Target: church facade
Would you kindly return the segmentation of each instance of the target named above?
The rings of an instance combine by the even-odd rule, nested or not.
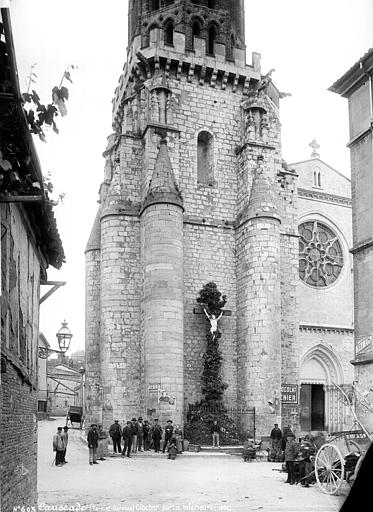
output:
[[[299,278],[297,307],[299,326],[297,360],[299,374],[298,381],[299,401],[298,406],[301,432],[318,431],[335,431],[352,428],[353,421],[347,408],[343,404],[340,391],[335,387],[335,383],[348,394],[354,379],[352,361],[354,355],[353,336],[354,332],[353,315],[353,276],[352,256],[349,252],[352,246],[352,238],[351,185],[350,180],[322,160],[318,152],[318,146],[313,140],[313,151],[310,159],[290,165],[297,174],[299,252]]]
[[[105,152],[105,177],[100,190],[100,205],[86,249],[86,396],[87,416],[108,426],[114,419],[129,419],[134,416],[158,417],[163,422],[170,418],[183,425],[189,405],[202,399],[201,376],[207,331],[211,326],[195,300],[204,284],[213,281],[227,297],[226,312],[220,320],[223,380],[228,384],[223,401],[242,410],[255,408],[256,434],[266,436],[275,422],[290,422],[296,430],[301,430],[301,415],[317,415],[322,401],[317,387],[331,385],[333,378],[345,383],[330,373],[328,382],[320,369],[315,381],[308,379],[315,360],[320,361],[317,352],[306,351],[317,338],[323,354],[334,350],[327,346],[329,333],[320,335],[318,329],[337,327],[317,318],[299,314],[299,303],[308,294],[300,289],[299,271],[315,282],[304,284],[307,291],[319,286],[319,279],[338,294],[341,281],[349,274],[345,267],[341,271],[339,246],[347,260],[348,232],[335,250],[331,245],[334,231],[327,231],[327,242],[323,242],[323,275],[320,266],[311,267],[321,256],[313,226],[335,227],[321,217],[311,214],[300,219],[298,203],[307,203],[307,196],[298,198],[298,169],[287,166],[281,156],[279,105],[281,95],[271,80],[271,73],[262,73],[259,54],[253,53],[251,65],[245,64],[244,1],[129,1],[129,54],[113,100],[113,134]],[[299,261],[300,240],[306,240],[303,250],[312,254]],[[350,329],[346,318],[337,325]],[[317,302],[316,294],[305,299]],[[302,219],[303,235],[297,230]],[[303,427],[313,427],[303,418]],[[338,415],[339,427],[344,419]],[[328,428],[326,415],[323,426]]]

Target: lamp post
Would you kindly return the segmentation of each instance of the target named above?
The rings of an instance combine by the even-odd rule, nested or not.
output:
[[[59,330],[56,334],[57,339],[60,350],[56,350],[45,347],[39,346],[38,349],[38,357],[42,359],[46,359],[53,353],[61,354],[63,357],[69,348],[72,336],[73,336],[68,326],[66,321],[64,320]]]
[[[82,401],[81,399],[82,411],[84,417],[85,409],[84,411],[85,403],[85,370],[83,366],[81,366],[79,370],[79,371],[81,375],[81,385]]]
[[[59,347],[62,354],[65,354],[69,348],[72,336],[73,336],[69,328],[68,327],[67,322],[64,320],[61,327],[57,333],[56,335],[58,342]]]

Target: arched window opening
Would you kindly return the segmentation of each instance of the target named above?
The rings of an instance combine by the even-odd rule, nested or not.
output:
[[[214,179],[214,167],[213,136],[209,132],[203,131],[199,133],[197,141],[197,184],[213,185]]]
[[[154,11],[159,9],[160,7],[160,1],[158,0],[151,0],[151,10]]]
[[[199,22],[198,21],[194,21],[192,25],[192,48],[194,45],[194,38],[195,36],[199,37],[201,33],[201,26]]]
[[[214,44],[216,40],[217,36],[217,29],[214,27],[216,26],[211,26],[208,32],[208,46],[207,50],[208,54],[213,55],[214,53]]]
[[[321,187],[321,172],[318,172],[318,177],[317,181],[318,183],[318,187]]]
[[[173,45],[174,33],[174,25],[172,21],[170,21],[165,25],[164,32],[164,41],[166,44]]]
[[[232,33],[230,40],[230,57],[233,58],[234,54],[235,42],[235,38],[233,34]]]
[[[314,181],[313,185],[316,186],[317,186],[317,174],[315,170],[313,174]]]

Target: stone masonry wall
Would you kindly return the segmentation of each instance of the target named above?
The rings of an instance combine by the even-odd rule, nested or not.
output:
[[[280,345],[280,321],[281,317],[280,304],[279,262],[280,255],[279,221],[275,219],[258,219],[246,222],[237,235],[238,256],[246,263],[241,263],[243,273],[247,273],[247,278],[241,280],[247,284],[240,295],[240,308],[238,314],[243,315],[242,324],[242,338],[240,338],[238,371],[240,385],[240,391],[239,395],[245,404],[256,409],[256,421],[257,435],[266,435],[273,421],[269,414],[268,401],[273,402],[281,382]]]
[[[100,363],[100,269],[101,255],[99,249],[90,249],[86,254],[86,285],[85,308],[85,328],[86,342],[85,347],[86,369],[85,380],[86,384],[87,422],[101,422],[101,408],[100,391],[99,387],[100,383],[100,372],[101,368]]]
[[[144,348],[145,404],[147,409],[156,409],[156,415],[163,425],[170,418],[177,424],[183,424],[183,367],[184,363],[183,352],[183,253],[182,210],[180,206],[168,204],[154,204],[146,207],[142,215],[141,220],[144,239],[143,252],[144,277],[142,306],[144,315],[143,344]],[[158,386],[172,399],[168,401],[158,401],[158,396],[154,393],[152,388]]]
[[[185,305],[184,320],[184,355],[185,359],[184,382],[185,404],[193,403],[201,399],[201,377],[203,369],[203,357],[206,347],[206,335],[209,331],[210,325],[208,320],[196,301],[200,291],[205,284],[211,281],[216,283],[220,292],[227,297],[227,303],[224,309],[232,311],[232,316],[223,316],[219,322],[219,328],[223,334],[220,340],[220,347],[223,357],[222,371],[224,380],[229,386],[224,395],[224,400],[231,405],[235,405],[237,398],[237,356],[235,263],[234,236],[233,229],[222,226],[218,227],[206,224],[200,224],[184,223],[184,282],[185,288],[184,301]],[[200,310],[201,314],[192,313],[194,309]]]
[[[129,419],[139,415],[140,393],[140,292],[141,287],[139,262],[140,256],[140,224],[138,218],[117,214],[103,217],[101,221],[101,378],[103,389],[103,421],[106,429],[114,418]]]

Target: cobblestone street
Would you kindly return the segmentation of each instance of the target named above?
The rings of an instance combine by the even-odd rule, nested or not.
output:
[[[307,488],[285,485],[285,474],[271,470],[280,467],[280,464],[261,462],[244,463],[239,456],[185,453],[172,461],[162,454],[142,453],[129,460],[118,457],[109,457],[96,466],[88,465],[88,449],[81,439],[79,430],[69,430],[68,464],[60,468],[53,465],[52,437],[58,425],[64,425],[64,419],[39,422],[39,440],[38,485],[40,510],[68,510],[82,510],[83,505],[89,510],[124,511],[128,510],[157,511],[176,510],[250,511],[259,510],[263,512],[337,512],[342,498],[323,494],[314,486]]]

